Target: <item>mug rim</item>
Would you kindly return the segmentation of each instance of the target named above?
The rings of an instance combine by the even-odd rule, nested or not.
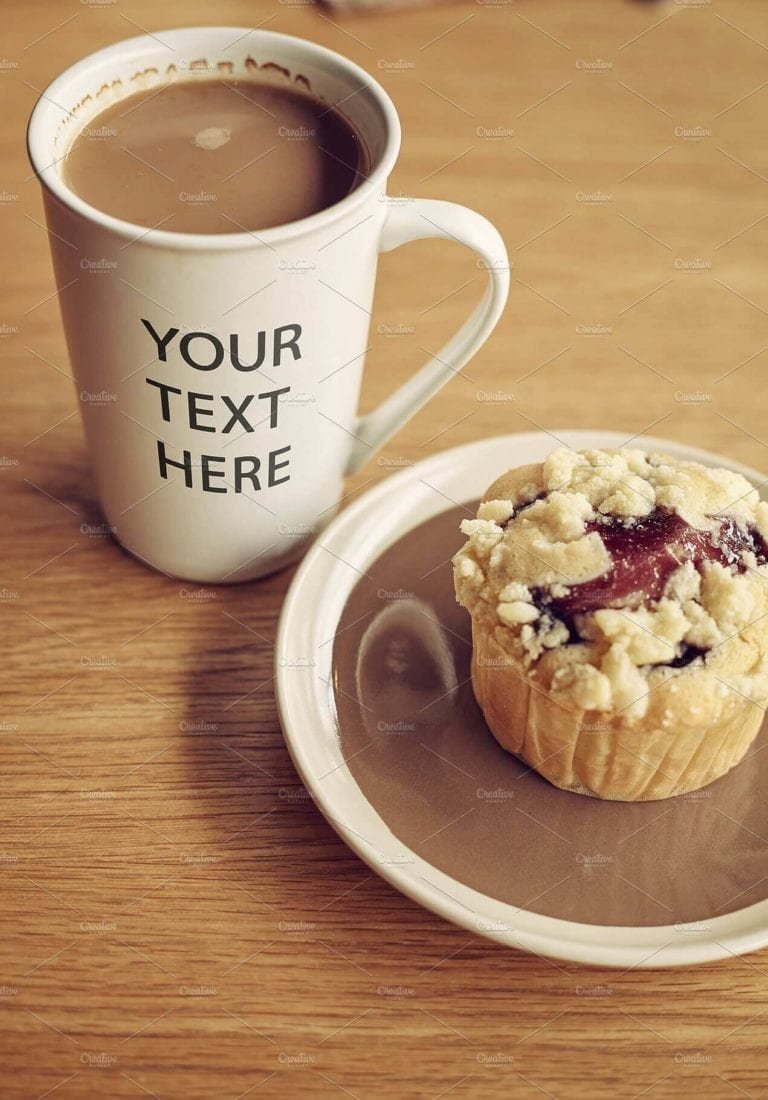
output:
[[[187,251],[222,251],[264,245],[273,246],[333,224],[364,203],[379,188],[381,195],[386,195],[386,181],[399,155],[401,136],[399,117],[390,96],[370,73],[340,53],[300,36],[253,28],[225,26],[192,26],[148,33],[121,40],[88,54],[66,68],[42,90],[31,113],[27,129],[27,151],[30,162],[41,187],[60,203],[82,217],[132,242]],[[51,139],[48,128],[52,120],[64,111],[54,100],[73,78],[79,76],[96,61],[102,62],[127,53],[139,53],[141,45],[156,47],[161,36],[175,48],[186,40],[231,33],[238,41],[248,35],[273,44],[297,43],[327,65],[359,80],[363,90],[370,94],[381,112],[385,130],[384,148],[378,162],[363,182],[334,204],[306,217],[262,230],[246,230],[230,233],[190,233],[147,227],[106,213],[83,199],[65,183],[60,173],[50,171],[59,162],[52,158]]]

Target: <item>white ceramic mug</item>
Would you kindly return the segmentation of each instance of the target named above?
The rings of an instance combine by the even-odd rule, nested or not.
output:
[[[44,91],[31,116],[28,135],[29,158],[42,185],[60,305],[101,506],[116,537],[134,556],[171,575],[201,582],[241,581],[267,574],[296,558],[339,506],[344,476],[354,471],[459,370],[487,339],[504,308],[510,276],[502,237],[484,217],[461,206],[440,201],[386,197],[387,181],[399,151],[401,125],[390,98],[366,72],[341,56],[309,41],[264,31],[217,27],[174,30],[130,39],[96,52],[68,69]],[[312,216],[258,233],[190,234],[137,226],[100,212],[66,187],[59,167],[74,137],[111,103],[171,79],[207,79],[226,63],[228,76],[245,76],[255,63],[278,63],[292,76],[305,76],[317,98],[340,108],[362,136],[371,155],[371,175],[343,200]],[[360,419],[357,409],[379,252],[428,236],[455,239],[476,251],[489,276],[484,299],[446,346],[376,410]]]

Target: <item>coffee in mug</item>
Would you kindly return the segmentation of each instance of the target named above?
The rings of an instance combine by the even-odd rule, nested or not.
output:
[[[349,194],[369,174],[368,154],[361,136],[339,110],[318,100],[301,84],[285,85],[263,74],[249,79],[184,79],[136,92],[108,107],[77,135],[63,163],[63,180],[76,194],[101,211],[130,222],[176,232],[223,233],[260,230],[292,222],[328,208]]]

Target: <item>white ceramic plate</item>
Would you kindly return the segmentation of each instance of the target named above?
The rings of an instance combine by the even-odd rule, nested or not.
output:
[[[618,432],[562,430],[548,434],[537,432],[496,437],[447,450],[392,476],[349,506],[318,538],[296,574],[283,607],[276,646],[276,682],[279,713],[288,748],[304,784],[331,825],[347,843],[372,869],[418,903],[456,924],[508,946],[576,962],[625,968],[691,965],[744,953],[768,945],[768,900],[682,928],[674,925],[635,927],[584,924],[541,915],[488,897],[438,869],[398,840],[358,786],[342,756],[332,684],[333,637],[346,602],[360,575],[385,549],[413,527],[454,505],[472,501],[504,469],[545,458],[557,445],[553,437],[574,448],[622,446],[627,437]],[[718,455],[647,436],[632,439],[632,445],[735,470],[757,485],[765,481],[761,474]]]

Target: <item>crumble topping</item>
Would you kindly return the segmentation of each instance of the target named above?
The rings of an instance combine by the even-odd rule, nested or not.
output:
[[[742,475],[636,449],[575,451],[564,448],[554,451],[542,464],[507,473],[491,486],[474,519],[461,522],[468,541],[453,560],[457,600],[470,612],[479,628],[491,632],[505,653],[564,703],[584,710],[621,711],[630,721],[644,717],[649,692],[664,679],[682,675],[704,663],[761,706],[768,702],[768,666],[761,656],[768,651],[768,507]]]

